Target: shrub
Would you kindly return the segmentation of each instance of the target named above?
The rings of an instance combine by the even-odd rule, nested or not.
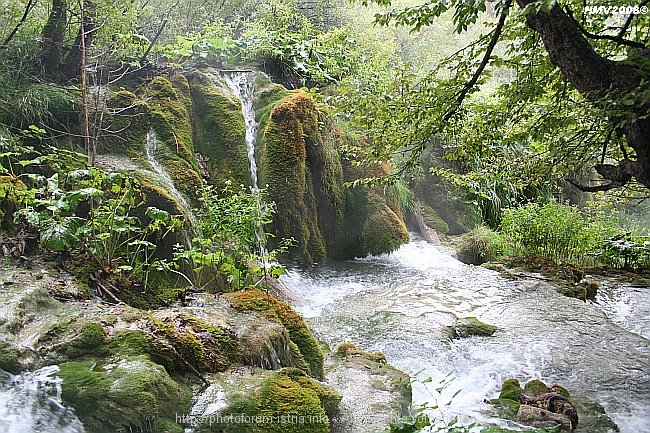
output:
[[[458,249],[458,256],[460,260],[466,263],[477,264],[495,260],[502,256],[507,254],[509,246],[503,236],[497,232],[485,226],[479,226],[463,236]]]
[[[557,263],[595,262],[594,254],[599,251],[603,239],[613,235],[619,230],[613,215],[597,210],[581,210],[576,207],[553,202],[543,205],[533,202],[517,208],[504,210],[501,226],[501,230],[514,246],[514,251],[517,256],[524,257],[540,256]]]

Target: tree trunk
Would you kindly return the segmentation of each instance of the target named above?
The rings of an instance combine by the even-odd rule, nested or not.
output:
[[[42,61],[46,72],[53,74],[57,74],[62,60],[63,45],[67,21],[67,7],[66,0],[52,0],[52,8],[48,20],[43,30],[42,37],[44,45],[44,52],[42,56]]]
[[[91,46],[93,38],[97,30],[95,25],[96,9],[94,2],[90,1],[83,1],[82,22],[74,42],[68,53],[64,63],[61,68],[64,75],[68,78],[79,77],[81,73],[82,58],[84,49],[88,50]]]
[[[530,13],[526,15],[527,25],[539,33],[552,62],[563,72],[566,77],[583,96],[597,104],[605,106],[608,99],[631,97],[631,93],[638,89],[642,82],[642,75],[634,67],[610,60],[600,56],[583,36],[577,24],[556,4],[549,13]],[[626,158],[619,163],[615,170],[606,170],[606,179],[616,182],[633,177],[646,187],[650,189],[650,119],[644,118],[650,110],[650,101],[634,99],[638,102],[626,114],[631,114],[635,120],[627,122],[620,128],[628,144],[636,153],[634,160]],[[536,0],[516,0],[522,9]],[[610,119],[611,122],[618,123],[621,119]]]

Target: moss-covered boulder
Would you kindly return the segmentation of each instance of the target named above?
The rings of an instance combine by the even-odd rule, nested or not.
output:
[[[141,357],[118,359],[108,364],[94,360],[78,362],[69,362],[61,364],[58,376],[62,378],[62,400],[72,406],[88,433],[111,433],[122,430],[141,429],[155,427],[155,431],[182,432],[182,426],[176,423],[175,414],[187,412],[192,394],[190,389],[173,381],[163,367]]]
[[[337,413],[341,395],[309,378],[300,369],[286,368],[277,372],[251,371],[252,374],[224,374],[212,376],[213,384],[200,399],[205,399],[213,403],[207,406],[199,405],[191,409],[195,417],[180,421],[194,426],[196,431],[202,433],[253,433],[318,432],[325,433],[331,431],[331,419]]]
[[[293,238],[297,241],[294,256],[308,265],[320,262],[326,257],[325,243],[318,225],[318,212],[307,149],[318,141],[319,129],[318,114],[313,97],[302,91],[296,91],[279,101],[271,111],[263,132],[260,174],[260,185],[267,185],[269,198],[276,203],[277,209],[273,223],[273,231],[278,238]]]
[[[218,190],[222,189],[227,181],[235,182],[239,184],[250,185],[250,172],[246,146],[246,127],[242,112],[241,103],[224,84],[220,85],[215,84],[216,78],[198,73],[192,76],[190,80],[190,88],[193,104],[195,127],[194,141],[196,150],[200,153],[205,163],[210,179],[210,183],[216,186]]]
[[[343,160],[340,150],[348,140],[352,140],[333,119],[327,106],[316,103],[311,95],[304,91],[281,92],[276,87],[269,86],[263,98],[267,105],[259,104],[260,120],[263,126],[261,140],[260,185],[268,185],[269,196],[278,206],[271,230],[280,238],[293,238],[298,242],[292,252],[295,258],[308,265],[322,261],[325,257],[344,258],[392,252],[409,239],[393,189],[380,187],[345,189],[343,183],[363,177],[382,176],[391,173],[388,165],[370,169],[354,168]]]
[[[497,328],[496,326],[487,324],[480,321],[475,317],[465,317],[458,320],[454,327],[454,336],[457,338],[463,338],[473,336],[492,336],[496,332]]]
[[[324,376],[323,363],[323,354],[317,342],[300,316],[288,305],[279,301],[272,296],[257,289],[249,289],[240,292],[230,293],[225,295],[235,309],[242,311],[256,311],[262,314],[269,320],[282,324],[287,330],[291,341],[296,347],[304,360],[307,373],[316,378],[322,380]]]

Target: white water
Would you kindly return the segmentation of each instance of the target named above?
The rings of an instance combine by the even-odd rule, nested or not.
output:
[[[4,433],[34,433],[38,432],[51,433],[84,433],[84,429],[81,423],[75,416],[73,411],[62,404],[61,397],[61,379],[55,376],[58,371],[58,366],[49,366],[33,372],[28,372],[15,376],[0,371],[0,431]]]
[[[417,239],[389,256],[374,257],[336,264],[310,275],[292,271],[282,280],[299,299],[293,304],[309,321],[315,333],[333,348],[345,341],[351,341],[366,350],[385,352],[390,363],[423,381],[430,376],[432,384],[414,386],[415,404],[431,403],[433,390],[450,372],[453,378],[438,400],[447,419],[457,415],[466,420],[490,421],[484,399],[496,398],[503,380],[513,377],[523,382],[533,379],[564,385],[573,395],[582,395],[601,403],[624,433],[650,433],[650,343],[646,332],[650,326],[648,296],[640,292],[625,291],[628,300],[588,303],[560,295],[550,286],[533,281],[515,282],[501,278],[496,272],[462,264],[440,249]],[[455,317],[475,316],[500,328],[493,337],[474,337],[450,341],[445,327],[454,323]],[[616,298],[617,292],[610,290],[601,295]]]
[[[146,147],[145,145],[147,159],[153,169],[170,193],[182,207],[185,214],[191,224],[192,229],[198,227],[198,222],[192,211],[191,207],[185,198],[175,186],[173,181],[163,166],[158,162],[156,154],[160,143],[153,129],[148,132],[146,139]]]
[[[224,75],[225,81],[228,86],[235,96],[241,101],[242,107],[242,113],[244,117],[246,128],[246,140],[247,152],[250,169],[251,184],[254,192],[258,190],[257,166],[255,156],[255,148],[258,125],[255,118],[255,113],[253,105],[254,99],[254,84],[249,78],[249,73],[243,72],[232,72]]]

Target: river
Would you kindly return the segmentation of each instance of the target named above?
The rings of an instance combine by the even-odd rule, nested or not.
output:
[[[414,385],[414,404],[436,403],[443,408],[437,416],[448,420],[458,415],[464,421],[491,422],[484,399],[496,398],[503,380],[513,377],[523,382],[538,378],[549,384],[559,383],[575,395],[581,395],[599,402],[624,433],[650,433],[650,291],[606,282],[594,302],[585,302],[560,295],[549,285],[534,279],[516,281],[504,279],[496,272],[480,267],[468,266],[454,259],[441,247],[433,246],[413,236],[414,240],[392,254],[333,264],[310,273],[292,270],[282,279],[297,298],[293,306],[308,319],[315,334],[333,348],[347,340],[368,351],[383,351],[390,363],[407,372],[417,380]],[[493,336],[450,340],[448,330],[458,317],[474,316],[499,328]],[[448,383],[439,396],[435,390],[443,382]]]

